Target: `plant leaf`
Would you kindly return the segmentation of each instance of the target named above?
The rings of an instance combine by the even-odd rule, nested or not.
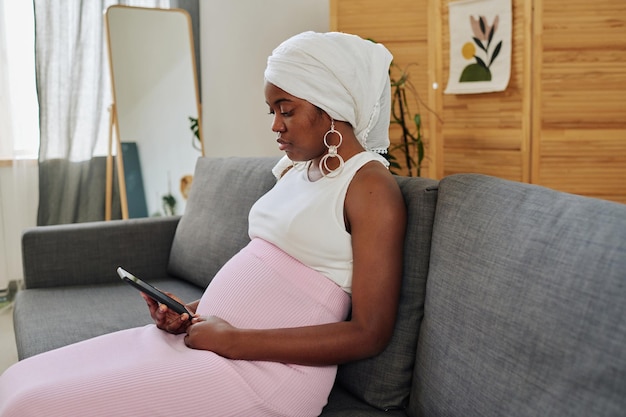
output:
[[[495,48],[489,64],[489,68],[491,65],[499,54],[502,46],[503,41],[500,41]]]
[[[418,130],[418,132],[421,126],[421,118],[420,114],[416,114],[414,117],[414,121]]]
[[[487,52],[487,50],[483,44],[482,45],[482,41],[475,37],[473,37],[473,39],[477,46],[484,51]]]
[[[479,16],[479,23],[481,31],[483,34],[484,35],[486,31],[485,24],[485,20],[484,22],[483,16]]]
[[[477,56],[473,56],[476,58],[478,64],[482,67],[486,69],[488,69],[488,67],[482,59]]]
[[[490,45],[494,35],[495,31],[495,24],[491,29],[488,38],[488,46]]]

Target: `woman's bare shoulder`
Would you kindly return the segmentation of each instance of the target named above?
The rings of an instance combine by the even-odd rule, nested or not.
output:
[[[383,164],[377,161],[370,161],[360,168],[355,175],[349,187],[362,192],[389,192],[389,193],[401,195],[398,184],[395,178]]]
[[[374,215],[379,216],[383,215],[383,212],[387,212],[387,216],[394,217],[394,213],[399,214],[405,210],[404,200],[398,184],[394,176],[389,172],[387,168],[377,161],[371,161],[363,166],[355,175],[350,185],[346,196],[345,207],[347,212],[355,214],[361,213],[362,216],[367,217]]]

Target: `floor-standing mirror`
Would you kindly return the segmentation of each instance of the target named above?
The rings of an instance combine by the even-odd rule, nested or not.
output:
[[[204,154],[200,104],[190,15],[183,9],[157,9],[122,6],[110,6],[105,13],[114,104],[111,107],[111,131],[109,137],[109,159],[107,165],[107,219],[110,219],[111,193],[113,178],[112,154],[117,152],[117,170],[123,218],[157,215],[182,214],[195,163],[198,157]]]

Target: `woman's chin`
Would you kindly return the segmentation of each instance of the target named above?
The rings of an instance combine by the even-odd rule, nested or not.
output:
[[[302,158],[302,156],[290,151],[291,150],[284,150],[285,155],[292,161],[295,162],[303,162],[306,160]]]

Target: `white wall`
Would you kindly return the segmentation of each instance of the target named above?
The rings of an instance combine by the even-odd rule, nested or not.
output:
[[[324,32],[329,30],[329,1],[317,0],[201,0],[200,5],[200,43],[201,59],[203,132],[206,156],[264,156],[281,155],[275,140],[276,135],[270,130],[271,122],[263,92],[263,74],[268,56],[276,46],[289,37],[306,30]]]

